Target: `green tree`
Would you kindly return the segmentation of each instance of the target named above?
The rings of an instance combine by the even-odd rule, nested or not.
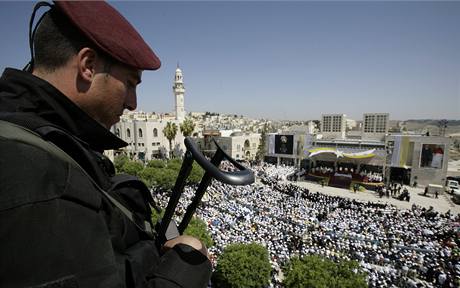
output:
[[[163,133],[168,140],[169,142],[169,150],[170,158],[172,158],[173,153],[173,147],[172,142],[175,138],[177,133],[177,126],[176,124],[171,122],[167,122],[167,123],[164,129],[163,128]]]
[[[256,160],[259,161],[263,161],[264,157],[266,154],[266,135],[268,127],[266,122],[264,125],[264,127],[261,133],[258,149],[256,153]]]
[[[114,165],[117,172],[120,172],[122,167],[126,162],[130,160],[128,156],[124,154],[120,154],[114,157]]]
[[[359,271],[359,264],[355,261],[342,261],[337,263],[322,257],[314,255],[309,255],[301,258],[295,257],[290,260],[283,269],[283,272],[285,277],[283,283],[285,287],[290,288],[298,287],[301,288],[320,288],[335,287],[342,288],[367,287],[364,273]]]
[[[186,118],[180,125],[180,130],[184,137],[186,137],[190,136],[193,132],[195,128],[195,124],[192,119],[188,118]]]
[[[206,223],[204,221],[197,217],[193,217],[184,232],[184,234],[196,237],[198,239],[204,243],[207,247],[211,247],[214,244],[209,231],[208,231]]]
[[[138,176],[140,172],[144,169],[144,165],[140,162],[136,161],[128,161],[124,163],[120,170],[120,172],[126,173],[131,175]]]
[[[226,247],[222,254],[218,259],[216,269],[212,276],[212,280],[216,285],[217,287],[232,288],[267,287],[270,281],[271,265],[270,265],[268,252],[266,248],[256,243],[252,243],[250,244],[231,244]]]

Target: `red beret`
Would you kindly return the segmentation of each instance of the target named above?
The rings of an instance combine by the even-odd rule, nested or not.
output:
[[[155,70],[159,68],[161,64],[159,59],[131,24],[117,11],[105,1],[54,1],[57,8],[87,37],[102,50],[120,62],[141,70]]]

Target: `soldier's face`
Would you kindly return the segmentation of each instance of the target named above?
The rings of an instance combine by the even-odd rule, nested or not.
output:
[[[137,99],[136,90],[137,86],[141,81],[141,71],[121,64],[112,64],[108,71],[96,74],[93,84],[94,92],[91,110],[90,116],[108,129],[120,120],[120,117],[123,113],[124,109],[135,110],[137,106]]]

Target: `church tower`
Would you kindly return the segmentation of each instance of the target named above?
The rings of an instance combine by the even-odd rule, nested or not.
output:
[[[182,72],[178,64],[175,73],[175,79],[173,87],[173,91],[175,96],[175,114],[176,120],[183,121],[185,118],[184,99],[185,89],[183,83],[183,77]]]

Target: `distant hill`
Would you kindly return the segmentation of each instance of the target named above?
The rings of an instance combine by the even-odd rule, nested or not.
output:
[[[419,123],[424,123],[428,125],[438,125],[438,124],[441,119],[409,119],[402,122]],[[456,126],[460,126],[460,120],[446,119],[448,121],[448,125]]]
[[[440,120],[434,119],[411,119],[402,121],[401,125],[405,127],[408,131],[412,131],[422,133],[430,132],[431,135],[439,135],[440,130],[439,125]],[[460,120],[447,120],[447,124],[446,135],[460,132]]]

